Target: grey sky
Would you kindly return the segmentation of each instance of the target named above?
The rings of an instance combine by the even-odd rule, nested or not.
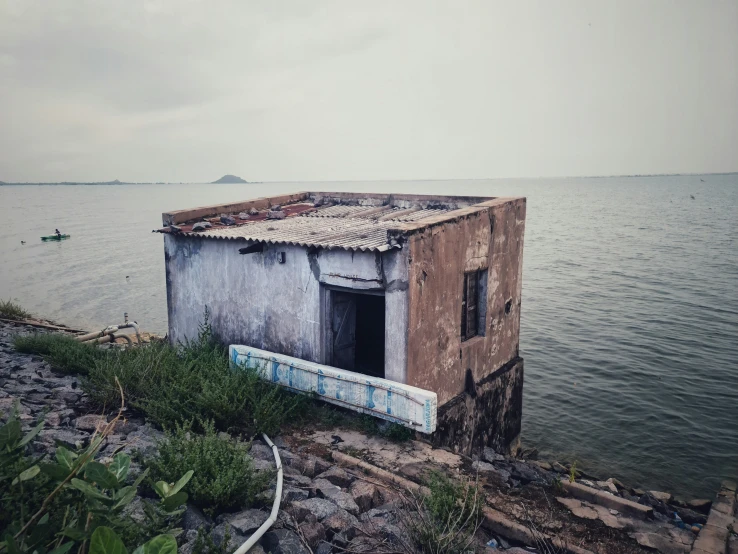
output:
[[[163,1],[0,0],[0,181],[109,180],[209,181],[230,172],[251,180],[301,180],[459,178],[738,171],[738,1],[697,0],[385,1]]]

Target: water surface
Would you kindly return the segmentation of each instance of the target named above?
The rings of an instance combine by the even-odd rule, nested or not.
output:
[[[738,478],[738,174],[675,177],[513,180],[287,183],[233,185],[8,186],[0,186],[0,298],[17,298],[28,310],[65,323],[93,329],[120,322],[125,311],[146,330],[166,332],[166,304],[162,236],[150,232],[161,224],[161,212],[300,190],[335,190],[502,196],[523,195],[528,198],[523,276],[521,353],[525,360],[523,444],[539,448],[543,454],[573,460],[604,477],[613,476],[636,486],[677,491],[686,496],[712,496],[722,478]],[[73,237],[60,243],[42,243],[39,236],[51,234],[56,227]]]

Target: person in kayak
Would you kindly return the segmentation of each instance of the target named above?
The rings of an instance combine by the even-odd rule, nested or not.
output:
[[[59,228],[55,229],[55,233],[58,238],[60,239],[62,235],[58,229]]]

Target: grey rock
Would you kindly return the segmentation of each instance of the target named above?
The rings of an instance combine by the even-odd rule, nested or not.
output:
[[[188,504],[185,511],[182,516],[181,525],[184,530],[196,530],[200,528],[209,529],[212,524],[208,517],[198,508],[194,505]]]
[[[687,507],[698,512],[704,513],[708,513],[711,505],[712,505],[712,501],[707,499],[694,499],[686,502]]]
[[[220,218],[220,222],[225,225],[233,225],[237,222],[236,221],[233,217],[227,216],[221,216]]]
[[[283,211],[268,211],[266,215],[266,219],[271,220],[278,220],[285,219],[286,215],[287,214]]]
[[[283,488],[282,501],[286,503],[290,503],[298,501],[307,499],[309,497],[309,493],[307,490],[296,487],[286,486]]]
[[[330,537],[338,533],[343,533],[347,540],[353,539],[357,534],[359,526],[359,521],[355,516],[343,509],[339,509],[333,514],[325,518],[322,523],[325,527],[329,537]]]
[[[137,524],[142,524],[147,521],[147,517],[144,511],[143,504],[147,501],[137,495],[122,511],[122,514]]]
[[[107,423],[107,417],[96,414],[90,414],[88,415],[81,416],[76,419],[74,425],[78,429],[88,431],[94,431],[104,427]]]
[[[323,493],[326,498],[333,502],[339,507],[358,517],[360,510],[350,493],[339,490],[331,490],[329,489],[327,493]]]
[[[365,512],[371,509],[380,502],[381,497],[378,488],[374,485],[365,481],[357,480],[350,485],[350,494],[359,508],[360,512]]]
[[[77,393],[71,392],[62,392],[57,394],[57,397],[61,400],[69,404],[75,404],[79,402],[81,395]]]
[[[322,520],[336,512],[339,508],[335,503],[325,499],[319,498],[310,498],[305,500],[294,502],[291,507],[298,513],[293,514],[299,522],[303,521],[306,517],[306,513],[310,513],[314,514],[318,521],[323,521]]]
[[[271,448],[263,444],[255,442],[251,446],[249,453],[252,458],[257,459],[266,460],[273,464],[274,464],[274,456]]]
[[[493,448],[489,447],[484,447],[482,455],[482,459],[486,461],[491,463],[503,461],[505,460],[505,456],[497,453]]]
[[[253,459],[253,466],[255,470],[260,471],[267,471],[275,469],[275,462],[263,459]]]
[[[314,495],[328,497],[330,494],[341,491],[341,488],[326,480],[321,478],[317,478],[311,482],[310,488]]]
[[[511,477],[524,483],[533,482],[539,482],[544,480],[541,473],[544,470],[535,469],[531,466],[523,462],[516,461],[512,463]]]
[[[653,491],[649,491],[650,495],[662,502],[667,503],[671,501],[673,497],[671,493],[652,490]]]
[[[207,229],[212,227],[211,223],[207,222],[198,222],[193,225],[192,230],[193,231],[197,232],[198,231],[203,231]]]
[[[499,485],[505,485],[509,482],[511,475],[510,471],[500,468],[498,468],[489,463],[479,461],[472,464],[475,469],[486,479]]]
[[[213,528],[211,535],[213,542],[216,546],[220,546],[223,544],[227,534],[229,535],[228,542],[225,549],[234,550],[247,539],[247,536],[241,534],[228,523],[224,522]]]
[[[49,446],[49,447],[54,446],[59,443],[70,449],[76,449],[87,444],[91,435],[86,433],[76,432],[72,430],[60,428],[58,429],[44,429],[39,434],[39,438],[40,442]]]
[[[334,466],[316,476],[316,479],[324,479],[337,486],[343,488],[348,488],[355,479],[355,478],[342,468]]]
[[[268,518],[268,514],[260,510],[254,509],[250,509],[232,515],[228,517],[227,521],[240,533],[248,536],[258,529]]]
[[[305,488],[309,487],[311,483],[311,479],[301,474],[294,473],[296,474],[288,474],[284,475],[284,481],[300,487],[305,487]]]
[[[47,404],[50,397],[51,393],[47,391],[43,392],[36,392],[28,394],[24,396],[24,402],[31,404]]]
[[[266,533],[262,539],[261,543],[264,549],[272,554],[310,554],[309,551],[303,544],[299,537],[293,532],[287,529],[278,529]]]
[[[179,546],[177,550],[177,554],[193,554],[196,543],[196,538],[191,540],[190,540],[181,546]]]
[[[246,220],[250,219],[250,215],[249,214],[245,212],[242,212],[238,214],[238,219],[241,220]]]
[[[314,554],[333,554],[333,546],[328,543],[324,542],[320,544],[319,544],[315,550],[314,549]]]
[[[300,526],[300,531],[305,540],[312,549],[316,548],[326,537],[326,530],[323,524],[317,522],[311,522],[305,523]]]
[[[259,211],[254,208],[251,208],[248,213],[253,216],[259,214]]]

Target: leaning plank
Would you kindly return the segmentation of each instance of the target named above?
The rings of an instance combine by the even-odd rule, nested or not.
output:
[[[604,506],[638,518],[645,519],[653,517],[653,508],[639,504],[635,502],[615,496],[575,482],[562,481],[563,488],[575,498]]]

